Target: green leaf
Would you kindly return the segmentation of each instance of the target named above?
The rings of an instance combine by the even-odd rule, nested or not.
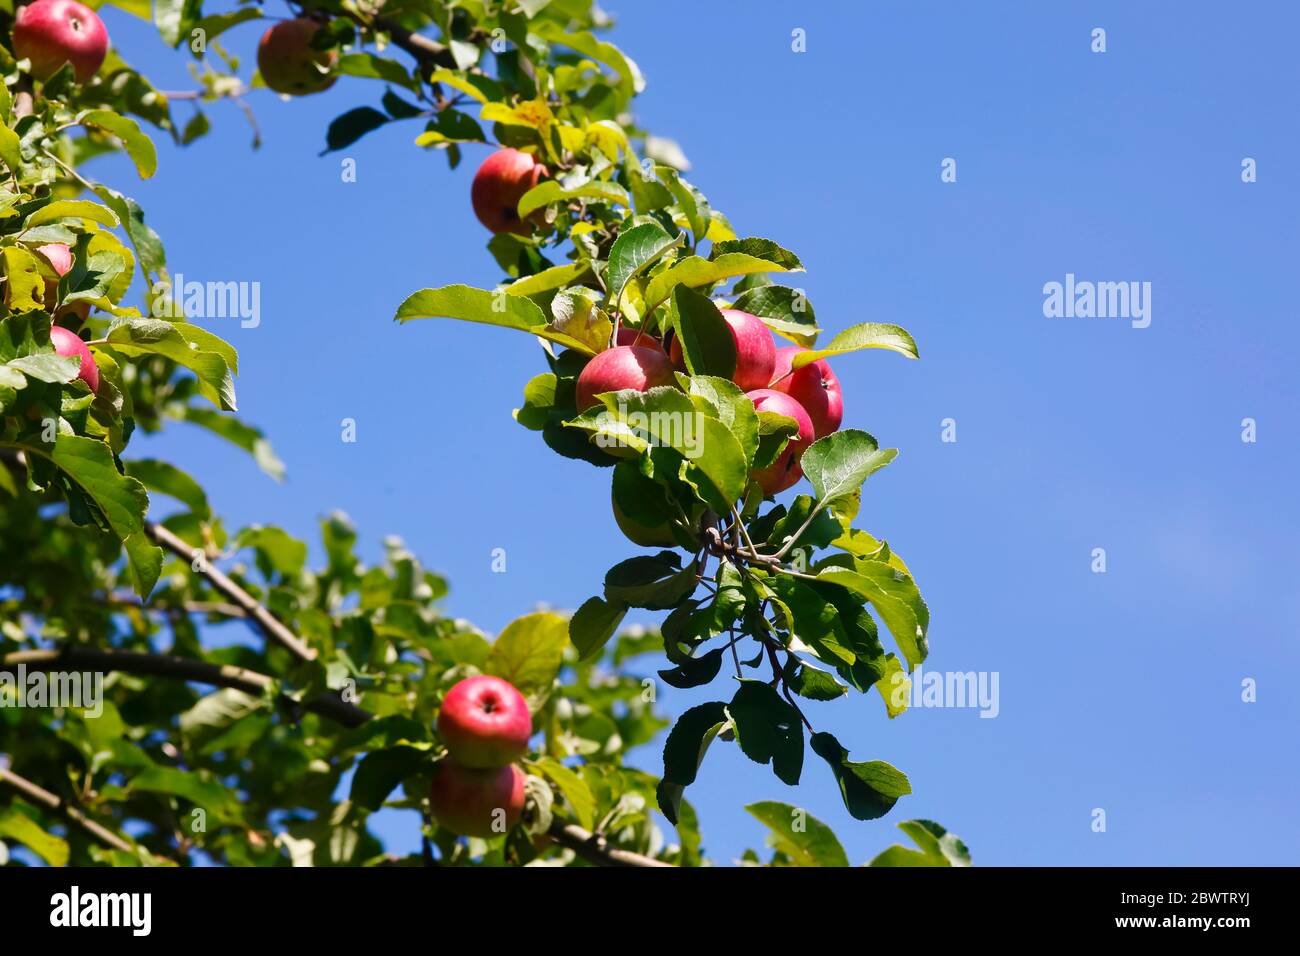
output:
[[[817,440],[805,450],[801,463],[805,475],[815,490],[819,510],[838,500],[856,492],[867,477],[884,467],[897,456],[897,449],[880,449],[874,437],[863,431],[855,429],[844,429]]]
[[[696,374],[689,379],[688,390],[692,397],[707,403],[705,413],[723,422],[734,435],[746,461],[752,461],[758,447],[759,435],[759,420],[752,401],[728,378]]]
[[[157,170],[157,157],[154,145],[150,138],[142,132],[134,120],[107,109],[97,109],[80,114],[77,120],[81,125],[100,129],[109,133],[118,138],[128,155],[136,166],[139,175],[143,180],[152,177]]]
[[[379,810],[392,792],[403,780],[418,773],[429,761],[428,751],[409,746],[397,746],[369,752],[359,763],[351,784],[350,799],[354,804],[372,812]]]
[[[4,124],[0,122],[0,158],[16,177],[22,166],[21,141],[17,133]]]
[[[597,655],[613,635],[626,614],[628,606],[618,601],[609,602],[599,597],[591,597],[573,615],[569,623],[569,638],[578,651],[581,660],[587,660]]]
[[[201,12],[201,0],[153,0],[153,21],[165,43],[170,47],[177,47],[183,35],[188,33]]]
[[[676,552],[664,551],[654,556],[647,555],[639,556],[618,563],[607,572],[604,583],[606,600],[631,606],[654,610],[667,610],[675,607],[696,589],[696,566],[693,562],[680,568],[680,559]]]
[[[897,656],[892,653],[886,656],[884,674],[874,685],[883,698],[890,720],[906,711],[910,698],[911,682],[907,677]]]
[[[835,776],[846,807],[854,818],[860,820],[877,819],[889,811],[900,797],[911,793],[910,785],[905,775],[889,764],[882,761],[861,762],[857,763],[848,760],[848,753],[832,734],[824,732],[813,735],[810,742],[813,750],[829,764]]]
[[[190,709],[179,716],[179,726],[188,746],[201,750],[206,743],[217,739],[229,728],[260,710],[267,709],[267,700],[233,688],[220,688],[198,700]]]
[[[643,90],[645,85],[641,72],[634,61],[612,44],[601,40],[586,31],[569,33],[558,23],[551,21],[540,21],[531,26],[532,32],[549,42],[570,48],[596,61],[611,67],[618,76],[617,88],[624,103]]]
[[[966,867],[972,865],[969,851],[960,839],[938,823],[922,819],[899,822],[898,827],[906,833],[921,850],[914,850],[898,845],[893,845],[871,860],[868,865],[874,867]]]
[[[720,669],[724,652],[724,648],[717,648],[698,657],[689,658],[674,668],[659,671],[659,676],[671,686],[683,689],[699,686],[709,683],[716,677]]]
[[[833,666],[854,664],[856,657],[837,608],[820,593],[800,580],[784,575],[777,575],[768,583],[794,618],[788,624],[793,634],[816,653],[818,659]]]
[[[132,574],[135,589],[142,599],[147,599],[157,581],[161,571],[163,555],[162,549],[154,545],[145,532],[141,531],[125,537],[122,542]]]
[[[745,755],[759,764],[771,763],[778,778],[790,785],[798,784],[803,762],[803,725],[796,710],[780,696],[771,684],[747,678],[741,681],[740,688],[726,709],[735,727],[737,741]]]
[[[144,213],[139,204],[132,199],[105,186],[97,185],[94,191],[119,217],[136,251],[142,274],[148,282],[164,268],[166,261],[165,250],[157,233],[145,223]]]
[[[25,224],[27,229],[67,219],[90,220],[108,227],[117,227],[121,222],[112,210],[101,204],[85,200],[56,200],[45,205],[31,214]]]
[[[677,171],[667,166],[660,166],[655,169],[659,177],[669,189],[686,219],[697,244],[704,239],[711,224],[711,210],[708,201],[698,189],[679,176]]]
[[[5,304],[10,311],[17,313],[42,309],[45,286],[41,276],[39,263],[33,255],[21,246],[5,246],[0,252],[0,259],[3,263],[5,275],[4,294]]]
[[[734,335],[718,309],[707,296],[696,292],[684,285],[678,285],[672,291],[671,326],[681,346],[686,366],[692,375],[709,375],[729,380],[734,375],[737,361]]]
[[[646,222],[621,232],[611,247],[605,279],[608,301],[618,304],[628,282],[658,260],[669,251],[683,243],[683,236],[671,237],[663,227],[654,222]]]
[[[595,354],[591,346],[569,335],[550,328],[540,307],[527,297],[499,292],[492,292],[463,285],[420,290],[407,298],[399,307],[395,319],[400,322],[429,318],[451,318],[519,330],[574,348],[588,355]]]
[[[426,130],[416,138],[415,144],[422,147],[437,146],[461,142],[484,142],[486,137],[478,122],[467,114],[455,109],[446,108],[438,112],[435,117],[426,126]]]
[[[128,476],[139,479],[148,489],[172,496],[184,504],[199,517],[206,519],[211,515],[205,492],[200,485],[188,474],[167,462],[154,459],[137,459],[124,462]]]
[[[150,792],[178,797],[209,813],[223,823],[234,825],[242,823],[242,811],[237,795],[211,776],[206,770],[186,770],[154,764],[131,779],[128,789],[132,792]]]
[[[194,24],[193,30],[203,30],[208,43],[232,27],[254,19],[259,19],[263,16],[261,9],[257,7],[245,8],[225,13],[216,13],[204,17]],[[196,1],[194,7],[200,6]]]
[[[257,553],[259,568],[268,576],[277,571],[285,580],[293,580],[303,571],[307,556],[306,543],[292,536],[282,529],[274,526],[253,525],[241,530],[235,541],[235,547],[239,549],[250,548]]]
[[[28,443],[14,445],[30,453],[46,458],[67,474],[96,505],[115,534],[125,543],[137,535],[143,536],[144,516],[148,506],[148,497],[143,483],[118,472],[111,450],[103,442],[80,436],[59,434],[53,446]],[[135,538],[135,542],[127,547],[128,558],[136,574],[137,593],[143,598],[151,591],[161,564],[161,549],[141,543],[142,538]]]
[[[620,205],[630,209],[633,203],[627,191],[616,183],[594,180],[583,185],[566,189],[559,181],[547,180],[534,187],[522,196],[516,208],[520,219],[526,219],[535,211],[556,202],[566,202],[573,199],[587,198]]]
[[[557,613],[539,612],[526,615],[516,619],[506,626],[493,643],[485,669],[487,673],[503,678],[520,690],[531,702],[541,700],[549,693],[561,667],[564,648],[568,640],[569,622]]]
[[[865,323],[848,328],[839,333],[824,347],[799,353],[792,360],[792,369],[797,369],[821,359],[869,348],[886,348],[913,359],[920,358],[917,346],[911,335],[899,326],[879,323]]]
[[[581,278],[590,271],[590,264],[587,260],[550,267],[532,275],[522,277],[506,286],[505,290],[509,295],[520,296],[530,296],[567,286]]]
[[[592,829],[595,824],[596,801],[589,786],[576,772],[550,757],[543,757],[536,762],[535,766],[558,787],[573,811],[578,823],[586,829]]]
[[[699,767],[710,744],[727,722],[726,705],[721,702],[710,702],[693,707],[681,715],[669,733],[664,746],[664,770],[657,794],[660,809],[671,823],[676,824],[683,789],[695,781]]]
[[[514,410],[514,418],[525,427],[538,432],[546,427],[549,422],[556,400],[557,377],[552,373],[541,373],[527,383],[524,392],[524,404],[519,408]]]
[[[335,118],[327,128],[326,149],[322,151],[322,155],[345,148],[351,145],[367,134],[390,122],[390,118],[382,112],[371,107],[357,107]]]
[[[847,693],[849,689],[837,681],[831,674],[792,656],[784,669],[786,684],[795,693],[808,699],[822,701],[833,700]]]
[[[55,867],[63,867],[68,864],[70,851],[66,841],[45,831],[39,824],[16,808],[11,807],[0,814],[0,835],[25,846],[34,852],[49,865]]]
[[[814,310],[801,291],[790,287],[775,285],[767,285],[745,290],[733,301],[733,308],[758,316],[774,332],[799,345],[810,348],[814,346],[820,330],[817,325]]]
[[[27,378],[54,384],[64,384],[72,382],[77,378],[80,368],[80,360],[77,356],[65,357],[52,353],[38,353],[13,359],[3,365],[3,368],[23,373]]]
[[[202,394],[224,411],[233,411],[237,407],[232,373],[226,358],[228,345],[220,352],[203,348],[211,343],[210,339],[192,340],[185,335],[187,326],[158,319],[122,319],[114,323],[107,332],[106,338],[111,348],[128,356],[155,354],[162,355],[191,370],[199,380]]]
[[[872,604],[894,637],[908,664],[909,673],[928,656],[927,632],[929,621],[928,609],[910,575],[881,562],[856,561],[853,570],[835,567],[825,568],[818,573],[818,579],[841,585]]]
[[[770,271],[803,271],[803,265],[797,256],[771,240],[758,237],[748,237],[723,241],[715,244],[711,255],[716,259],[726,255],[741,254],[754,257],[768,262],[778,268]]]
[[[681,259],[666,270],[653,277],[646,287],[644,298],[647,311],[667,300],[676,286],[683,285],[691,287],[710,286],[725,279],[737,276],[774,271],[787,271],[783,266],[765,259],[739,252],[733,252],[707,259],[696,256],[691,256]]]
[[[830,827],[813,817],[804,810],[777,801],[764,801],[745,806],[746,810],[769,829],[768,845],[791,859],[794,865],[804,867],[847,867],[849,863],[846,853]]]
[[[485,103],[502,99],[504,93],[499,83],[490,76],[475,74],[467,74],[446,69],[438,69],[429,74],[429,83],[434,84],[445,84],[462,93],[466,94],[480,103]]]
[[[407,88],[413,88],[413,82],[410,72],[398,62],[366,52],[343,53],[339,58],[333,72],[338,74],[386,81]]]

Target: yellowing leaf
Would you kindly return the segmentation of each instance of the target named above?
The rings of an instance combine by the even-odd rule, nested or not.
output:
[[[4,292],[5,304],[11,312],[18,313],[42,309],[45,288],[37,259],[25,249],[17,246],[6,246],[0,255],[3,260],[5,276]]]
[[[554,115],[545,99],[540,98],[524,102],[514,107],[499,103],[489,103],[484,106],[480,114],[483,121],[530,127],[544,133],[555,121]]]

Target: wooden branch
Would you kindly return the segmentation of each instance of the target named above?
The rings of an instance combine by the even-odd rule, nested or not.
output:
[[[134,853],[133,847],[118,835],[91,819],[79,808],[60,799],[57,795],[45,790],[29,780],[14,773],[0,763],[0,786],[10,789],[29,802],[58,814],[79,827],[103,846],[128,853]]]
[[[393,43],[414,57],[421,66],[431,68],[445,67],[455,69],[457,64],[446,46],[418,33],[414,33],[389,21],[379,19],[373,24],[379,29],[389,34]]]
[[[199,660],[112,649],[69,646],[58,649],[19,651],[0,657],[0,672],[12,672],[22,665],[29,671],[60,671],[83,670],[95,672],[114,671],[194,682],[240,690],[254,696],[260,696],[275,686],[275,681],[267,675],[230,665],[219,665]],[[282,695],[286,702],[350,727],[360,726],[374,715],[332,694],[325,693],[302,703]]]
[[[267,637],[284,647],[301,660],[310,661],[316,658],[316,652],[245,590],[209,562],[205,554],[192,546],[163,526],[150,522],[145,522],[145,533],[157,544],[189,563],[194,570],[208,579],[214,588],[255,622]]]
[[[576,825],[554,820],[547,833],[557,844],[571,850],[580,857],[599,866],[630,867],[673,867],[669,863],[629,851],[608,846],[602,837],[591,833]]]

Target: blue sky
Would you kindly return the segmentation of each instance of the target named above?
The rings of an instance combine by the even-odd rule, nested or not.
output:
[[[701,815],[706,851],[723,863],[763,838],[740,801],[786,800],[832,825],[856,862],[895,841],[894,821],[931,817],[962,835],[980,864],[1293,864],[1300,837],[1295,749],[1300,684],[1296,411],[1297,87],[1292,46],[1300,12],[1281,3],[1241,10],[1170,2],[1065,4],[744,4],[609,2],[619,41],[648,76],[638,115],[650,129],[677,139],[693,164],[690,177],[743,233],[775,238],[809,266],[802,283],[828,331],[869,320],[904,324],[921,344],[921,362],[873,350],[837,361],[851,424],[902,450],[898,461],[868,481],[859,524],[892,544],[910,564],[932,609],[930,670],[998,672],[1001,712],[991,720],[970,709],[916,709],[890,723],[876,697],[811,706],[813,724],[836,733],[857,759],[887,759],[909,774],[915,792],[880,822],[853,822],[815,757],[794,790],[726,745],[714,747],[690,796]],[[469,178],[486,149],[471,150],[460,170],[411,145],[418,128],[391,126],[350,147],[359,181],[341,182],[339,154],[318,158],[328,120],[383,93],[372,81],[344,80],[328,93],[291,103],[253,95],[266,145],[253,153],[244,119],[229,104],[211,110],[216,132],[183,152],[163,144],[158,177],[132,189],[167,244],[170,266],[197,280],[262,282],[260,328],[218,327],[241,351],[240,411],[267,430],[290,471],[280,486],[218,440],[178,425],[131,451],[167,457],[199,476],[231,526],[263,521],[311,538],[320,515],[340,507],[356,521],[372,558],[392,532],[452,581],[446,610],[494,630],[541,601],[572,608],[597,589],[605,568],[633,552],[609,520],[608,474],[555,456],[509,417],[541,359],[528,338],[476,325],[391,322],[396,305],[414,289],[463,281],[489,287],[499,278],[468,204]],[[1137,330],[1125,319],[1044,318],[1043,285],[1078,280],[1151,282],[1151,326]],[[164,52],[151,28],[110,7],[104,15],[117,47],[167,89],[189,88],[184,55]],[[90,171],[120,186],[134,178],[126,163],[108,158]],[[407,814],[383,826],[395,845],[411,845],[415,819]],[[251,63],[259,28],[248,24],[226,38]],[[660,700],[675,715],[705,695],[666,689]],[[1257,160],[1258,182],[1241,182],[1242,158]],[[341,419],[356,419],[357,443],[340,441]],[[495,547],[507,549],[508,573],[490,571]],[[1107,52],[1090,52],[1093,28],[1106,29]],[[1243,679],[1258,681],[1258,702],[1241,702]],[[1093,548],[1106,549],[1107,573],[1091,572]],[[807,53],[791,52],[792,29],[806,30]],[[940,182],[943,159],[956,159],[957,182]],[[1258,441],[1240,440],[1245,417],[1257,420]],[[956,420],[957,442],[940,441],[945,418]],[[1093,809],[1106,810],[1106,833],[1092,832]]]

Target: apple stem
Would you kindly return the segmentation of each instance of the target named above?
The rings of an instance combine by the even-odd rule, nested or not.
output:
[[[779,378],[770,383],[767,387],[771,388],[793,375],[796,369],[792,368]]]

